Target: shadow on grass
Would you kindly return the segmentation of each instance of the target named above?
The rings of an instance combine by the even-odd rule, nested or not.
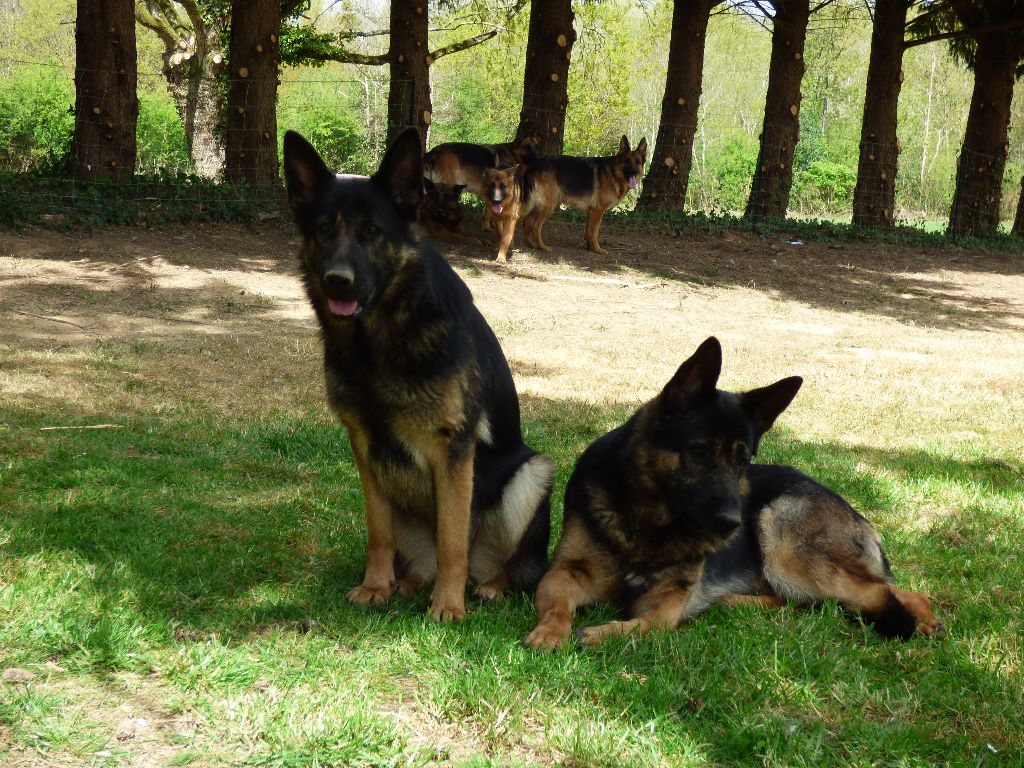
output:
[[[1024,571],[1021,466],[999,461],[958,459],[922,451],[881,451],[828,442],[802,442],[782,431],[766,443],[765,458],[801,467],[844,494],[882,527],[899,580],[934,595],[951,632],[947,641],[888,643],[841,617],[835,607],[775,613],[716,610],[677,632],[615,642],[600,649],[539,656],[517,647],[534,619],[528,597],[514,597],[504,606],[482,606],[460,627],[439,627],[425,621],[426,594],[377,610],[349,608],[343,595],[361,579],[365,544],[361,492],[346,438],[327,418],[277,419],[231,427],[216,417],[174,421],[129,417],[124,430],[39,433],[39,414],[7,409],[6,474],[0,486],[5,577],[29,591],[38,571],[67,571],[34,588],[36,607],[24,621],[29,652],[75,659],[102,670],[130,664],[149,648],[200,642],[213,636],[229,643],[259,643],[264,633],[314,633],[348,645],[397,643],[413,637],[445,652],[423,657],[427,674],[442,682],[459,668],[459,685],[441,684],[433,694],[451,716],[477,717],[480,698],[513,706],[526,689],[536,688],[557,709],[591,709],[633,738],[685,741],[712,762],[735,764],[737,755],[810,763],[844,755],[854,763],[881,754],[925,762],[981,754],[987,739],[1001,751],[993,763],[1011,765],[1019,743],[1020,667],[1008,674],[990,656],[1012,646],[1024,620],[1024,588],[1017,576]],[[527,424],[536,445],[559,463],[559,494],[580,446],[610,426],[599,409],[530,401],[529,412],[544,415],[545,426]],[[918,488],[939,495],[953,486],[972,502],[963,510],[894,531],[875,512],[910,505]],[[581,623],[593,623],[608,610],[582,615]],[[560,726],[547,726],[557,743]],[[564,751],[577,749],[567,734]]]

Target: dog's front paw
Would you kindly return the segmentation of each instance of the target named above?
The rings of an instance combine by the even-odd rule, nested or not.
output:
[[[937,619],[933,619],[918,623],[916,631],[920,635],[932,637],[940,639],[946,637],[946,629],[943,623]]]
[[[473,596],[482,603],[498,603],[504,601],[504,593],[500,588],[489,584],[483,584],[478,586],[474,589]]]
[[[346,598],[349,603],[357,605],[384,605],[389,599],[393,591],[391,586],[383,587],[364,584],[351,590],[348,594]]]
[[[548,622],[541,622],[527,636],[522,643],[527,647],[541,651],[552,651],[568,645],[570,638],[570,626]]]
[[[467,615],[464,604],[443,604],[435,600],[432,604],[428,611],[428,615],[434,620],[442,623],[446,623],[463,620]]]
[[[629,621],[613,621],[599,625],[577,629],[575,634],[577,645],[582,646],[593,646],[601,643],[610,637],[624,636],[637,629],[637,620]]]

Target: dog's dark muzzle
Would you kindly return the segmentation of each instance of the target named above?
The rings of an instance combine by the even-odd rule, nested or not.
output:
[[[731,534],[735,529],[739,527],[742,521],[742,508],[739,502],[733,501],[724,501],[717,508],[714,517],[714,524],[716,529],[723,534]]]
[[[357,284],[357,277],[355,269],[349,264],[339,263],[326,264],[322,272],[321,281],[331,314],[340,317],[355,317],[365,308],[365,299]]]

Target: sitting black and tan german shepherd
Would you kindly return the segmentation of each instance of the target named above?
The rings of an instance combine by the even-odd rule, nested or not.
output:
[[[524,643],[536,649],[553,649],[569,641],[572,615],[578,607],[597,602],[617,602],[625,606],[629,619],[581,629],[577,634],[582,645],[596,644],[610,636],[675,627],[718,602],[779,605],[788,599],[811,602],[835,597],[849,611],[861,614],[882,636],[908,638],[916,632],[925,635],[944,632],[924,595],[896,588],[877,531],[842,498],[794,468],[749,464],[762,436],[794,398],[803,380],[796,376],[738,395],[716,389],[721,366],[721,346],[712,336],[684,363],[661,393],[639,409],[627,423],[593,442],[580,458],[566,488],[564,529],[550,568],[538,587],[536,605],[539,621]]]
[[[606,211],[619,203],[630,189],[635,189],[643,174],[646,161],[647,142],[645,137],[632,151],[627,136],[622,135],[619,150],[615,155],[598,157],[544,156],[530,163],[524,174],[524,203],[520,211],[525,239],[529,245],[543,251],[551,250],[543,241],[541,229],[560,202],[587,212],[585,239],[587,249],[600,254],[605,253],[599,242],[601,223]]]
[[[482,244],[482,239],[462,232],[462,208],[460,202],[461,195],[465,188],[462,184],[449,187],[437,185],[424,177],[425,196],[418,209],[417,220],[431,237],[449,242],[465,244]]]
[[[406,595],[435,580],[429,614],[442,622],[464,618],[467,576],[476,582],[478,598],[499,599],[505,588],[532,589],[542,575],[547,559],[552,462],[525,445],[521,434],[519,405],[510,370],[494,334],[474,304],[468,288],[445,261],[420,235],[414,220],[423,196],[423,167],[419,134],[413,128],[399,135],[372,178],[340,178],[330,171],[309,142],[290,130],[284,137],[284,164],[289,200],[303,238],[299,259],[304,285],[322,330],[328,401],[348,431],[363,490],[369,534],[365,580],[347,596],[355,604],[384,604],[396,589]]]

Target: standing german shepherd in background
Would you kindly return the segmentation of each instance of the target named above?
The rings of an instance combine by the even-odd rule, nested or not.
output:
[[[485,170],[503,165],[517,165],[525,168],[537,158],[539,141],[535,136],[526,136],[522,140],[493,145],[484,145],[465,142],[451,142],[438,145],[424,155],[425,176],[432,182],[445,187],[464,185],[469,192],[483,196],[483,178]]]
[[[368,531],[367,563],[364,582],[347,596],[355,604],[384,604],[396,589],[407,595],[434,579],[430,616],[441,621],[463,619],[467,576],[477,582],[477,597],[499,599],[505,587],[532,589],[544,571],[547,552],[552,462],[523,444],[519,405],[512,377],[496,338],[474,304],[468,288],[432,246],[421,240],[414,220],[423,195],[423,165],[418,133],[412,128],[397,138],[371,179],[336,178],[305,138],[290,130],[284,137],[284,164],[289,200],[303,238],[300,260],[303,282],[322,329],[328,401],[348,431],[364,494]]]
[[[522,176],[519,166],[504,164],[495,168],[485,169],[483,177],[484,217],[485,221],[490,220],[494,223],[498,244],[497,262],[502,263],[507,262],[507,253],[514,243],[514,235],[522,200]]]
[[[621,602],[631,618],[579,630],[582,644],[596,644],[610,636],[674,627],[718,602],[780,605],[788,598],[804,601],[837,598],[848,610],[861,613],[883,636],[908,638],[916,631],[924,635],[943,632],[925,596],[896,588],[876,530],[840,497],[793,468],[749,464],[763,435],[794,398],[803,380],[796,376],[765,387],[736,395],[716,389],[721,366],[721,346],[712,336],[683,364],[660,394],[639,409],[627,423],[598,439],[583,453],[566,487],[564,529],[550,569],[539,584],[536,602],[539,623],[524,641],[530,648],[551,649],[567,643],[575,609],[596,602]]]
[[[630,189],[635,189],[644,172],[647,148],[646,138],[642,138],[635,150],[631,150],[627,136],[622,135],[618,153],[612,156],[598,157],[550,156],[540,158],[529,164],[524,175],[524,194],[526,201],[521,211],[525,239],[529,245],[544,251],[551,250],[543,241],[541,229],[559,203],[563,202],[587,213],[585,240],[587,249],[600,254],[606,253],[599,243],[600,230],[604,212],[619,203]]]

